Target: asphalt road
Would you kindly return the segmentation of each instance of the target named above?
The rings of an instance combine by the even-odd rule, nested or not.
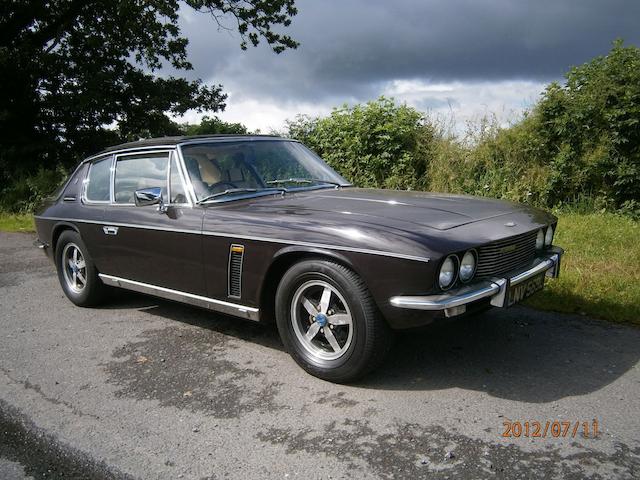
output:
[[[101,309],[84,309],[73,306],[63,295],[51,264],[32,246],[30,235],[0,233],[0,478],[183,478],[187,479],[322,478],[640,478],[640,330],[574,316],[543,313],[519,307],[437,325],[420,332],[402,335],[384,368],[361,383],[349,386],[334,385],[306,375],[282,350],[275,329],[136,294],[122,293]],[[504,421],[572,421],[567,437],[503,437]],[[598,438],[571,437],[574,423],[598,420]]]

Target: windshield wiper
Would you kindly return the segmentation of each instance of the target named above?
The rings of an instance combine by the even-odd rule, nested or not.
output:
[[[206,196],[196,203],[201,204],[219,197],[231,194],[244,193],[252,193],[266,191],[277,191],[282,193],[286,193],[286,189],[282,188],[273,187],[268,189],[244,188],[232,188],[213,194]]]
[[[337,182],[328,180],[312,178],[311,179],[301,178],[297,178],[292,178],[271,180],[266,182],[266,184],[271,184],[294,183],[308,184],[315,183],[323,183],[333,185],[339,187],[345,186],[341,183]]]

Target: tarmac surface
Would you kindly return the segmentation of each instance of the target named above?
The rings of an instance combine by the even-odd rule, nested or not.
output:
[[[583,317],[541,312],[521,307],[435,324],[421,331],[401,334],[384,367],[362,381],[348,386],[331,384],[305,374],[283,350],[275,329],[143,295],[121,292],[100,309],[77,308],[64,297],[52,264],[32,245],[32,235],[0,233],[0,479],[48,478],[235,479],[272,478],[640,478],[640,329],[615,325]],[[506,422],[512,425],[510,437],[504,437]],[[534,436],[536,421],[540,423],[539,436]]]

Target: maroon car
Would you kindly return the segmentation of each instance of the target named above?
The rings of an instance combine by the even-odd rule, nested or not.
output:
[[[36,214],[37,243],[55,263],[63,291],[74,304],[87,307],[101,302],[108,287],[119,287],[191,304],[254,321],[275,321],[286,349],[305,370],[318,377],[339,382],[352,381],[380,363],[389,347],[393,330],[422,326],[440,318],[476,312],[491,307],[507,307],[543,288],[546,277],[558,277],[562,249],[552,246],[557,219],[543,210],[504,201],[457,195],[355,188],[300,142],[269,136],[225,136],[159,138],[116,146],[84,160],[57,194]]]

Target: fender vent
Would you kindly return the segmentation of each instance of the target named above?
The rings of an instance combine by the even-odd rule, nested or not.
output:
[[[241,287],[242,271],[244,248],[242,245],[232,244],[230,248],[228,271],[228,297],[241,298]]]

